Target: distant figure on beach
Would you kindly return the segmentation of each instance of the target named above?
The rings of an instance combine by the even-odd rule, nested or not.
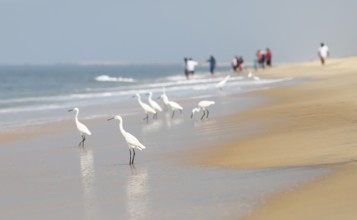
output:
[[[259,67],[259,63],[257,58],[255,58],[253,62],[253,66],[255,71],[257,71]]]
[[[195,70],[195,66],[199,65],[197,64],[199,63],[195,61],[191,58],[190,57],[187,61],[187,70],[189,75],[194,75]]]
[[[236,72],[238,67],[237,58],[237,56],[233,57],[233,59],[231,63],[232,68],[234,72]]]
[[[189,80],[189,75],[187,67],[187,64],[188,58],[185,57],[184,60],[184,72],[187,80],[188,78]]]
[[[265,67],[265,62],[266,56],[264,51],[259,49],[258,51],[257,49],[256,56],[259,64],[259,68],[260,67],[264,69]]]
[[[269,48],[266,48],[265,57],[266,55],[266,65],[267,67],[271,67],[271,64],[272,54]]]
[[[240,57],[237,57],[237,66],[240,72],[241,71],[242,71],[244,67],[244,61],[242,56],[238,56]]]
[[[323,43],[321,43],[319,48],[318,51],[318,55],[320,58],[322,66],[323,65],[325,64],[325,61],[329,55],[329,48]]]
[[[262,59],[262,54],[260,49],[258,50],[257,50],[256,54],[256,58],[258,62],[258,66],[261,67]]]
[[[209,62],[210,67],[210,71],[211,75],[213,75],[215,70],[216,64],[216,60],[212,54],[209,59],[206,61]]]

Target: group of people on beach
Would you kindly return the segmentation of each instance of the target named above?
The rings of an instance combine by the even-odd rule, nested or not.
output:
[[[264,69],[266,67],[271,67],[272,54],[269,48],[265,48],[267,49],[265,51],[261,50],[257,50],[256,55],[256,59],[254,61],[254,69],[257,70],[260,68]]]
[[[189,79],[190,75],[193,76],[195,71],[195,68],[198,64],[199,63],[191,58],[184,57],[184,72],[187,79]],[[209,67],[211,75],[213,75],[216,67],[216,60],[214,56],[212,54],[207,61],[209,63]]]
[[[266,47],[266,50],[257,50],[253,65],[255,71],[256,71],[260,68],[265,70],[265,67],[269,67],[269,69],[272,65],[272,53],[270,49]],[[195,68],[198,64],[199,63],[191,58],[186,58],[185,56],[184,61],[185,66],[184,70],[186,78],[189,79],[190,75],[193,76],[195,71]],[[234,56],[231,62],[231,66],[234,72],[240,72],[243,70],[244,66],[244,61],[242,56],[235,55],[237,56]],[[329,55],[329,48],[323,43],[321,43],[319,48],[318,51],[318,55],[320,59],[322,65],[324,65],[326,59]],[[209,62],[209,68],[211,75],[213,75],[215,71],[216,65],[216,60],[214,56],[210,55],[209,59],[205,62]]]

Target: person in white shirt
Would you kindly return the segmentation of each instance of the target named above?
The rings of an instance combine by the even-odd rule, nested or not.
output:
[[[187,61],[186,66],[187,64],[187,68],[188,74],[189,74],[193,75],[195,70],[195,66],[198,65],[198,62],[195,61],[191,58],[190,57]]]
[[[323,65],[325,64],[325,61],[329,55],[329,48],[323,43],[321,43],[319,48],[318,51],[318,55],[320,58],[322,66]]]

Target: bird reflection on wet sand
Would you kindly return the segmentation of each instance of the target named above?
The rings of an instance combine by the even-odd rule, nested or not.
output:
[[[148,203],[149,190],[148,183],[148,174],[146,169],[137,170],[134,165],[130,166],[131,170],[131,176],[128,177],[126,188],[127,200],[127,210],[129,219],[147,219],[148,217],[147,215],[149,210]]]
[[[83,195],[84,208],[87,219],[92,219],[90,218],[96,217],[96,206],[95,201],[96,203],[95,182],[95,174],[94,163],[93,154],[92,150],[83,148],[80,148],[80,159],[81,179]]]

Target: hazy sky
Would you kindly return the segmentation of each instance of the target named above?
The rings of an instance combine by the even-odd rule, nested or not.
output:
[[[331,55],[335,57],[357,55],[357,0],[302,0],[296,1],[282,0],[259,1],[255,0],[128,0],[0,0],[0,64],[39,64],[68,63],[86,61],[171,62],[181,62],[184,55],[200,60],[206,60],[210,54],[214,54],[219,62],[229,62],[234,55],[243,55],[246,61],[252,61],[256,50],[270,47],[273,53],[273,62],[290,62],[316,59],[318,46],[322,40],[330,47]]]

